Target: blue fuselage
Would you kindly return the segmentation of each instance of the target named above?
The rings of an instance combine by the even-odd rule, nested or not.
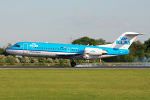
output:
[[[93,48],[101,49],[107,51],[107,54],[99,56],[98,57],[98,58],[102,58],[111,56],[124,55],[129,53],[131,51],[128,49],[122,49],[107,47],[92,46],[88,45],[79,45],[65,44],[49,43],[32,42],[19,42],[17,43],[13,46],[7,49],[6,51],[11,54],[26,56],[37,56],[41,57],[39,56],[46,57],[58,57],[58,55],[62,57],[64,55],[75,55],[84,54],[85,52],[85,48],[91,48],[95,49]],[[92,52],[95,50],[90,51]]]

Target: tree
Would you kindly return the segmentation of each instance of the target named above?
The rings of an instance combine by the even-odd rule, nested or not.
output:
[[[130,48],[129,48],[131,53],[129,54],[131,54],[136,58],[138,58],[141,62],[143,60],[145,56],[145,52],[146,46],[139,41],[137,41],[133,42],[133,43]]]
[[[53,59],[52,58],[48,58],[47,61],[47,63],[53,63]]]
[[[59,59],[57,58],[53,61],[55,61],[55,63],[59,63]]]
[[[0,54],[3,54],[4,50],[3,48],[0,48]]]
[[[83,37],[78,39],[77,39],[72,42],[72,44],[86,45],[98,45],[98,41],[94,39],[87,37]]]
[[[14,65],[16,61],[15,57],[11,56],[13,55],[9,55],[5,58],[7,59],[7,63],[11,64],[9,65]]]
[[[150,48],[148,48],[145,52],[145,55],[148,59],[150,56]]]
[[[145,47],[146,45],[146,49],[147,51],[150,47],[150,37],[148,40],[144,42]]]
[[[6,52],[6,49],[12,46],[11,43],[8,43],[8,45],[6,47],[0,48],[0,54],[2,54],[6,56],[10,55]]]
[[[4,55],[0,55],[0,65],[4,65],[6,62],[6,57]]]
[[[17,63],[21,63],[20,62],[19,58],[15,58],[15,62]]]
[[[44,63],[42,64],[46,63],[46,58],[40,57],[38,57],[38,62],[40,63]]]
[[[23,57],[22,60],[23,63],[30,63],[31,62],[29,58],[30,57]]]
[[[38,63],[38,59],[35,57],[31,57],[31,63]]]
[[[106,42],[104,39],[101,38],[96,41],[98,41],[98,45],[102,45],[107,43]]]
[[[11,43],[10,43],[9,42],[6,48],[6,49],[13,46],[12,45]]]
[[[144,42],[144,44],[146,47],[145,51],[145,55],[148,59],[150,56],[150,37],[148,40]]]
[[[64,66],[65,62],[64,59],[61,59],[60,62],[60,66]]]

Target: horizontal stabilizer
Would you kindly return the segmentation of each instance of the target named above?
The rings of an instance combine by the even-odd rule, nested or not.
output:
[[[145,35],[145,33],[139,33],[131,32],[127,32],[126,35],[128,36],[132,36],[135,35],[133,36],[140,35]]]

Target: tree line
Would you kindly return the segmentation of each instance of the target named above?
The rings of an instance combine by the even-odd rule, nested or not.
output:
[[[70,60],[66,59],[57,59],[48,58],[48,59],[41,57],[16,57],[13,55],[9,55],[6,51],[7,48],[13,46],[9,43],[7,47],[0,48],[0,65],[25,65],[30,66],[35,65],[40,66],[38,65],[53,66],[70,66]],[[129,49],[130,49],[130,53],[127,55],[118,56],[109,58],[106,58],[102,59],[102,61],[107,62],[137,62],[150,61],[150,38],[148,40],[144,41],[144,43],[139,42],[141,41],[137,41],[133,42]],[[98,39],[94,39],[87,37],[83,37],[78,39],[77,39],[72,42],[72,44],[87,45],[99,45],[108,44],[112,42],[107,42],[103,39],[102,38]],[[81,60],[79,60],[75,61],[80,64],[81,63],[86,63],[87,61]],[[92,60],[88,61],[88,62],[92,63],[99,62],[99,61],[97,58],[96,60]]]

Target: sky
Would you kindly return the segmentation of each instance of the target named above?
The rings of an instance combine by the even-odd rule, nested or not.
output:
[[[103,38],[108,42],[114,42],[122,33],[130,31],[140,33],[146,33],[146,35],[140,36],[136,39],[144,42],[150,38],[150,0],[0,0],[0,47],[7,46],[9,43],[14,44],[18,42],[26,42],[24,41],[33,42],[40,42],[59,43],[63,43],[67,44],[76,39],[86,36],[95,39]]]

